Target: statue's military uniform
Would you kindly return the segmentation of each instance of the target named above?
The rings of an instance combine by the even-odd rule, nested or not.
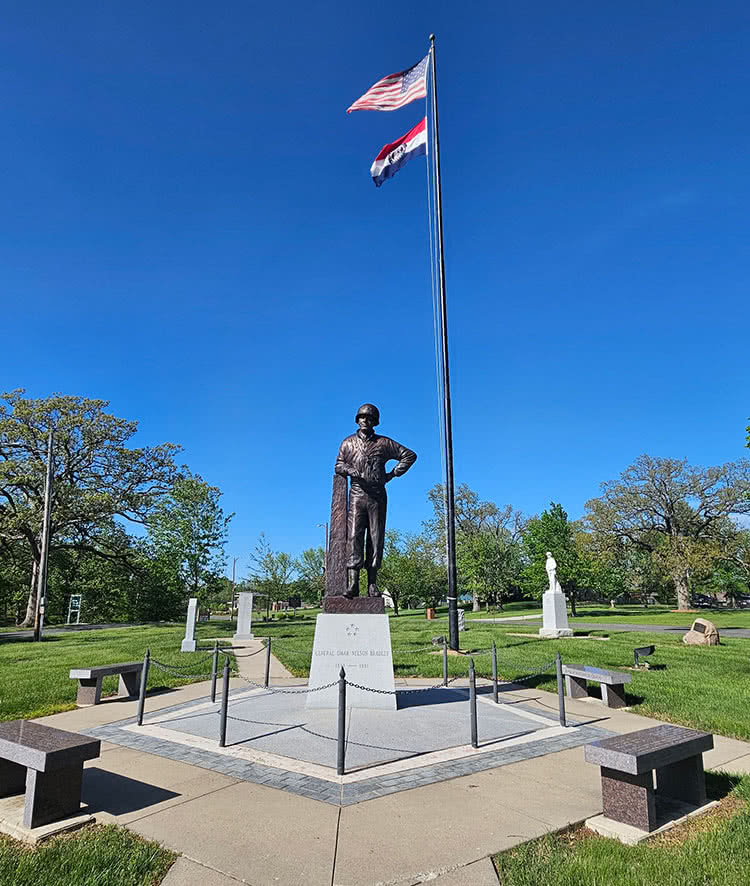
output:
[[[335,473],[351,478],[347,530],[347,569],[360,569],[364,566],[376,571],[382,563],[386,519],[387,497],[385,488],[386,480],[386,462],[393,459],[399,461],[392,472],[393,476],[403,475],[416,461],[416,453],[387,437],[360,430],[342,441],[335,467]],[[377,423],[379,416],[375,407],[371,407]],[[371,405],[366,403],[360,412]]]

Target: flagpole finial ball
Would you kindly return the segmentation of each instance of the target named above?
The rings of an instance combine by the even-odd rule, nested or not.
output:
[[[433,33],[432,32],[429,36],[430,43],[435,41],[435,34]]]

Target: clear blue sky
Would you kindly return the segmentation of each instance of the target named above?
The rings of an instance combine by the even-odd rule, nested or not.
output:
[[[485,497],[535,513],[557,500],[576,518],[585,502],[643,452],[709,465],[742,457],[750,404],[748,358],[750,10],[741,2],[407,3],[388,8],[356,3],[72,2],[5,5],[0,40],[0,165],[1,387],[44,397],[54,391],[109,399],[113,413],[140,421],[139,443],[180,442],[187,465],[224,490],[224,507],[236,512],[228,554],[240,557],[241,574],[259,531],[291,554],[322,542],[334,456],[362,400],[381,406],[381,430],[420,453],[411,473],[390,485],[390,526],[415,531],[429,514],[426,492],[440,477],[423,159],[416,160],[378,190],[369,179],[369,166],[382,145],[405,133],[424,114],[421,102],[392,113],[345,113],[346,107],[380,77],[413,64],[427,52],[429,31],[437,33],[456,475]]]

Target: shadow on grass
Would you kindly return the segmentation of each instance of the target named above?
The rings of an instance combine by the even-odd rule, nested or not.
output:
[[[705,772],[706,788],[707,796],[709,800],[720,800],[732,792],[742,780],[742,776],[723,772],[712,772]]]

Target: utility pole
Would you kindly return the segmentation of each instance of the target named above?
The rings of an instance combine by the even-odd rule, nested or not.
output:
[[[49,548],[51,497],[53,466],[53,444],[54,432],[50,430],[48,439],[43,518],[42,525],[40,560],[37,578],[37,594],[34,627],[34,641],[40,641],[42,634],[43,620],[46,607],[46,598]]]
[[[236,563],[239,557],[233,558],[232,575],[232,595],[230,605],[230,625],[233,621],[233,616],[235,597],[236,569]]]

